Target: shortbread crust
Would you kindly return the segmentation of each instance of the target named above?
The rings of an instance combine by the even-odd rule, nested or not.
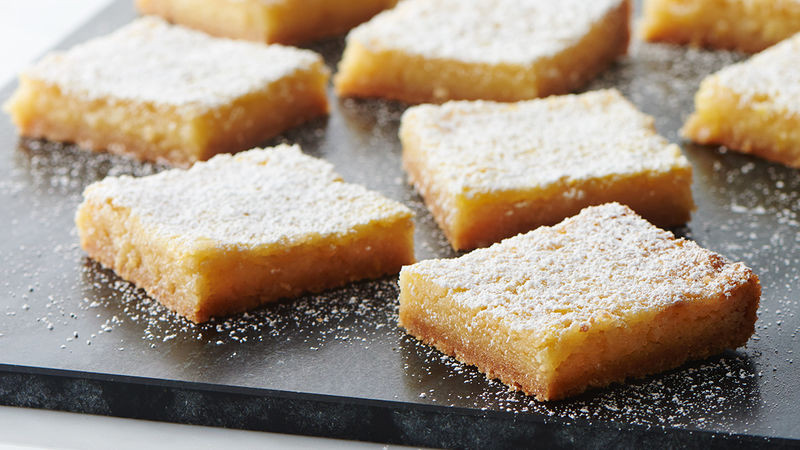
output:
[[[544,227],[454,259],[426,260],[401,270],[399,323],[413,336],[507,384],[543,400],[557,400],[596,387],[677,367],[687,360],[704,358],[745,344],[753,332],[761,290],[758,277],[742,263],[732,263],[714,253],[653,226],[622,205],[608,204],[589,208],[553,227]]]
[[[19,88],[6,106],[22,135],[60,141],[72,141],[87,149],[107,151],[186,167],[197,160],[205,160],[218,153],[245,150],[291,127],[328,111],[325,89],[329,74],[320,56],[311,51],[215,38],[153,18],[141,18],[109,35],[94,39],[64,52],[51,53],[22,73]]]
[[[727,67],[705,79],[695,97],[695,113],[690,116],[682,130],[684,136],[696,142],[704,144],[721,144],[733,150],[752,154],[793,167],[800,167],[800,64],[800,33],[743,62]]]
[[[645,0],[641,30],[645,40],[666,42],[724,49],[733,49],[751,53],[763,50],[800,31],[800,0]]]
[[[256,149],[234,155],[220,155],[186,170],[176,169],[145,177],[109,177],[88,187],[75,217],[82,247],[94,259],[140,287],[162,304],[199,323],[212,317],[243,311],[264,303],[339,286],[355,280],[392,274],[414,260],[412,212],[406,207],[358,185],[344,183],[327,162],[302,154],[299,147],[281,146],[269,149]]]
[[[136,7],[144,14],[155,14],[173,22],[200,30],[215,36],[243,39],[268,43],[297,44],[343,33],[384,9],[394,6],[398,0],[193,0],[136,0]]]
[[[630,7],[628,0],[596,0],[589,2],[578,0],[502,0],[487,2],[476,0],[407,0],[352,30],[348,35],[346,48],[335,79],[336,92],[341,96],[384,97],[412,103],[441,102],[452,99],[479,99],[510,101],[567,93],[581,86],[605,68],[618,56],[627,53]]]
[[[402,119],[400,135],[403,146],[403,163],[409,177],[454,248],[467,249],[484,246],[542,225],[552,225],[590,205],[616,201],[626,204],[659,226],[673,226],[685,223],[694,207],[691,191],[692,173],[690,165],[677,146],[670,144],[656,133],[652,118],[640,112],[614,89],[587,93],[511,103],[457,101],[439,105],[421,105],[407,109]]]

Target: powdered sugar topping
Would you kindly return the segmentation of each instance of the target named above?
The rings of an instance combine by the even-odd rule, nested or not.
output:
[[[614,89],[577,95],[563,96],[508,104],[479,101],[450,102],[440,106],[424,105],[411,108],[404,114],[401,133],[408,131],[419,139],[417,144],[427,170],[452,194],[464,194],[543,187],[559,182],[568,182],[617,175],[637,174],[645,171],[666,172],[676,168],[688,168],[689,164],[676,145],[671,145],[654,131],[652,118],[640,112]]]
[[[55,84],[65,91],[89,99],[108,98],[180,106],[214,107],[226,104],[246,94],[263,89],[270,84],[299,70],[309,70],[315,65],[322,65],[322,58],[314,52],[277,45],[268,45],[212,37],[203,33],[172,25],[158,18],[144,17],[108,35],[91,40],[64,52],[51,53],[25,72],[24,76]]]
[[[489,63],[530,63],[539,58],[554,55],[575,44],[599,21],[608,13],[622,4],[624,0],[494,0],[406,0],[393,9],[382,13],[353,30],[348,37],[375,51],[391,49],[431,58],[447,58],[466,62]]]
[[[800,32],[794,36],[756,55],[744,62],[732,65],[722,70],[710,78],[733,90],[742,96],[746,102],[770,102],[775,106],[796,114],[800,114]]]
[[[361,186],[343,182],[329,163],[303,154],[298,146],[283,145],[270,149],[256,149],[234,155],[219,155],[206,162],[198,163],[188,170],[175,169],[140,178],[126,176],[110,177],[89,186],[84,193],[86,201],[109,202],[118,207],[128,208],[149,230],[182,246],[191,246],[198,242],[211,240],[216,246],[248,247],[266,245],[296,245],[330,237],[353,234],[358,227],[412,217],[412,212],[401,204],[386,198]]]
[[[584,209],[580,214],[553,227],[544,227],[454,259],[427,260],[402,269],[416,273],[449,290],[454,299],[465,307],[482,309],[478,314],[489,314],[500,317],[512,328],[538,331],[542,339],[552,329],[555,333],[600,322],[624,323],[635,314],[653,314],[674,303],[731,294],[732,290],[748,282],[755,275],[741,263],[734,264],[690,241],[679,239],[647,222],[625,206],[612,203]]]

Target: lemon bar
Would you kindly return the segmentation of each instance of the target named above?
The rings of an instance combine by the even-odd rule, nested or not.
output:
[[[624,206],[612,203],[591,207],[553,227],[544,227],[454,259],[428,260],[403,268],[400,274],[399,324],[415,337],[505,383],[541,400],[555,400],[580,393],[590,387],[598,387],[674,368],[688,360],[704,358],[745,344],[753,332],[761,290],[758,277],[742,263],[731,263],[723,257],[655,227]]]
[[[187,166],[198,160],[205,160],[218,153],[246,150],[291,127],[329,111],[325,90],[329,74],[320,56],[311,51],[215,38],[185,28],[173,26],[158,18],[141,18],[109,35],[95,39],[66,51],[48,55],[21,75],[19,87],[5,107],[22,135],[58,141],[70,141],[90,150],[105,150],[146,160],[163,162],[176,166]]]
[[[705,79],[695,97],[695,113],[690,116],[682,130],[684,136],[698,143],[724,145],[733,150],[752,154],[793,167],[800,168],[800,64],[800,33],[743,62],[727,67]]]
[[[255,149],[234,155],[218,155],[187,170],[174,169],[147,177],[109,177],[87,187],[75,218],[82,248],[94,259],[140,287],[164,305],[197,323],[210,318],[247,310],[264,303],[339,286],[355,280],[397,273],[403,265],[413,262],[413,213],[406,207],[358,185],[344,183],[329,163],[303,154],[297,146],[281,146],[269,149]]]
[[[645,40],[667,42],[724,49],[733,49],[751,53],[763,50],[800,31],[800,0],[645,0],[643,19],[641,26],[642,35]]]
[[[294,44],[343,33],[358,24],[370,18],[380,11],[393,6],[398,0],[201,0],[137,0],[136,5],[142,14],[154,14],[176,23],[203,31],[217,36],[272,43]]]
[[[335,81],[335,89],[340,96],[383,97],[413,103],[438,103],[452,99],[513,101],[569,92],[581,86],[608,66],[618,56],[626,53],[629,39],[629,0],[498,0],[489,2],[480,0],[406,0],[393,9],[383,12],[350,32]]]
[[[652,118],[640,112],[616,90],[601,90],[578,95],[559,96],[511,103],[498,103],[483,101],[456,101],[438,105],[421,105],[410,108],[403,114],[400,131],[403,164],[411,182],[421,194],[427,206],[455,249],[469,249],[484,246],[542,225],[551,225],[577,213],[586,206],[616,201],[626,204],[661,227],[686,223],[694,206],[691,190],[692,174],[691,166],[676,145],[670,144],[655,132]]]

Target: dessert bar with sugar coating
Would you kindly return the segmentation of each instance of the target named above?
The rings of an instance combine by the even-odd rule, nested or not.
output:
[[[689,117],[682,130],[684,136],[696,142],[704,144],[721,144],[733,150],[752,154],[793,167],[800,167],[800,33],[754,56],[747,61],[729,66],[705,79],[695,97],[695,112]]]
[[[509,385],[543,400],[555,400],[580,393],[590,387],[597,387],[677,367],[687,360],[704,358],[745,344],[753,332],[760,295],[759,279],[743,263],[731,263],[723,257],[651,225],[628,208],[615,203],[591,207],[553,227],[544,227],[454,259],[428,260],[403,268],[400,275],[399,324],[415,337]]]
[[[658,41],[726,49],[734,49],[746,52],[758,52],[787,38],[800,31],[800,0],[645,0],[643,18],[641,29],[645,40]]]
[[[175,169],[142,178],[110,177],[86,187],[83,201],[75,217],[82,248],[97,261],[138,286],[167,307],[198,323],[213,317],[243,311],[271,301],[339,286],[351,281],[397,273],[402,265],[414,262],[412,212],[404,206],[358,185],[344,183],[327,162],[302,154],[299,147],[280,146],[269,149],[255,149],[234,155],[218,155],[187,170]]]
[[[129,155],[142,159],[186,166],[219,153],[245,150],[313,117],[327,113],[328,105],[325,90],[329,73],[320,56],[311,51],[209,37],[203,33],[171,25],[160,19],[150,17],[139,19],[107,36],[97,38],[66,51],[49,54],[22,74],[19,87],[6,106],[21,134],[25,136],[75,142],[85,148]]]
[[[552,225],[590,205],[616,201],[626,204],[648,219],[661,226],[672,226],[686,223],[694,206],[691,192],[692,168],[676,145],[670,144],[656,133],[652,118],[640,112],[615,89],[511,103],[497,103],[482,101],[459,101],[438,105],[421,105],[410,108],[403,114],[400,130],[403,163],[411,182],[421,194],[427,206],[455,249],[469,249],[486,245],[542,225]]]
[[[381,10],[394,6],[396,0],[195,0],[136,0],[136,5],[143,14],[155,14],[176,23],[201,30],[216,36],[244,39],[269,43],[294,44],[343,33],[358,24],[370,18]]]
[[[481,0],[407,0],[352,30],[347,37],[347,44],[334,81],[337,93],[342,96],[383,97],[412,103],[441,102],[451,99],[479,99],[510,101],[567,93],[581,86],[605,68],[618,56],[627,52],[630,6],[628,0],[498,0],[489,2]]]

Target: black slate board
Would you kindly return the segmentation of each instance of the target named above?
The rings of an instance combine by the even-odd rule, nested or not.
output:
[[[764,293],[755,337],[742,349],[625,385],[590,392],[571,400],[544,404],[485,379],[480,373],[415,342],[396,327],[397,287],[393,277],[265,307],[251,313],[196,326],[172,314],[89,259],[79,249],[72,219],[84,186],[108,174],[150,174],[162,168],[104,154],[85,153],[71,146],[19,139],[7,116],[0,117],[0,230],[0,309],[0,404],[26,406],[189,423],[408,444],[449,447],[501,447],[536,444],[572,447],[656,446],[800,446],[800,361],[794,363],[794,351],[800,352],[800,304],[798,297],[800,179],[796,170],[718,149],[683,146],[695,169],[694,192],[699,208],[690,224],[674,232],[751,266],[761,277]],[[410,206],[417,212],[417,258],[454,255],[400,169],[400,149],[396,131],[404,105],[376,100],[340,100],[332,97],[332,115],[290,131],[272,142],[299,142],[307,153],[330,160],[347,181],[362,183]],[[743,57],[734,53],[702,51],[634,42],[629,55],[587,88],[616,87],[655,119],[660,132],[678,142],[677,129],[692,108],[692,96],[703,76]],[[130,1],[119,0],[60,45],[61,49],[113,30],[135,17]],[[313,45],[333,68],[343,47],[343,38]],[[0,90],[0,99],[7,100],[16,85]]]

